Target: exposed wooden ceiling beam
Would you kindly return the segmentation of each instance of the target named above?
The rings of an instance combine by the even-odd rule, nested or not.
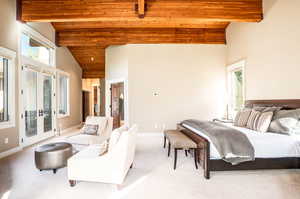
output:
[[[82,74],[82,78],[104,78],[105,76],[105,71],[91,70],[87,71],[83,70]]]
[[[147,18],[142,19],[144,20],[136,20],[136,19],[129,21],[123,22],[125,21],[108,21],[86,22],[53,22],[52,24],[57,31],[58,31],[85,29],[109,28],[226,28],[229,24],[229,22],[215,22],[211,21],[193,20],[186,20],[170,19],[167,24],[166,22],[165,24],[163,20],[156,20],[154,21]]]
[[[61,46],[87,46],[110,45],[135,44],[200,44],[226,44],[225,29],[170,29],[140,29],[136,29],[100,29],[80,31],[65,31],[57,33],[57,43]]]
[[[145,0],[138,0],[138,12],[139,18],[144,18],[145,14]]]
[[[21,0],[19,12],[17,15],[21,21],[32,22],[40,22],[93,21],[113,21],[126,22],[134,20],[144,20],[138,18],[135,11],[135,6],[137,0],[83,0],[57,0],[53,1],[45,0]],[[177,19],[183,21],[199,20],[210,21],[218,21],[229,22],[233,21],[240,22],[257,22],[261,21],[263,17],[262,0],[147,0],[147,13],[146,17],[153,21],[157,20],[161,21],[166,25],[170,19]]]

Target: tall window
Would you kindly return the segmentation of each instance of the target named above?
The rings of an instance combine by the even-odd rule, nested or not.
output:
[[[245,99],[244,92],[245,88],[244,79],[244,69],[245,61],[241,61],[228,67],[228,91],[229,96],[228,105],[228,116],[230,119],[234,118],[237,112],[242,108],[243,108]]]
[[[15,124],[14,112],[15,108],[15,102],[14,104],[15,98],[15,85],[14,81],[15,81],[14,77],[15,69],[15,61],[16,53],[12,51],[5,48],[0,47],[0,128],[6,128],[13,127]]]
[[[59,101],[59,106],[58,104],[59,110],[59,116],[63,117],[64,116],[68,116],[69,114],[69,78],[68,74],[67,74],[60,72],[59,71],[58,77],[59,97],[58,95]]]

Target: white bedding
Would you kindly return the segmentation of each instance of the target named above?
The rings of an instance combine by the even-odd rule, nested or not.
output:
[[[225,124],[240,131],[246,135],[253,146],[255,150],[255,158],[270,158],[291,157],[300,157],[300,136],[291,136],[273,133],[262,133],[245,128],[237,127],[233,126],[229,124]],[[187,125],[183,124],[183,126],[200,135],[206,138],[210,143],[210,158],[213,159],[221,159],[221,158],[215,146],[213,145],[208,137],[200,131],[193,128]]]

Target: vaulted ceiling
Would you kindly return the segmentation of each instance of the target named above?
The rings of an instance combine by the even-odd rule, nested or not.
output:
[[[17,19],[23,22],[51,22],[56,30],[56,45],[68,47],[71,52],[83,69],[83,78],[103,78],[105,74],[105,48],[111,45],[136,44],[226,44],[226,36],[225,31],[230,22],[260,22],[263,18],[262,0],[17,0]]]

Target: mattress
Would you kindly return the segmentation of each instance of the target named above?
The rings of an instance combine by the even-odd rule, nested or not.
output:
[[[245,128],[232,126],[231,124],[224,124],[229,126],[238,130],[246,135],[253,146],[255,151],[255,158],[272,158],[295,157],[300,157],[300,136],[292,136],[275,133],[267,132],[268,133],[263,133],[252,130]],[[183,123],[183,126],[197,134],[207,139],[210,143],[210,159],[221,159],[221,158],[216,148],[205,134],[200,131],[193,128]]]

